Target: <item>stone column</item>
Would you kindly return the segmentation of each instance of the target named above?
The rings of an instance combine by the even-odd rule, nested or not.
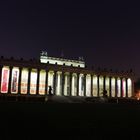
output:
[[[84,96],[86,96],[86,74],[84,74]]]
[[[71,91],[71,95],[74,96],[74,86],[75,82],[74,73],[72,75],[72,79],[71,88],[72,86]]]
[[[79,76],[79,96],[84,96],[84,76],[85,75],[81,74]]]

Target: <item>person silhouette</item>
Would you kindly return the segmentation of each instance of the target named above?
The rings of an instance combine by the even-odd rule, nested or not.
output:
[[[103,93],[103,97],[108,97],[107,92],[107,90],[104,90]]]
[[[108,97],[107,92],[107,90],[103,90],[102,95],[103,93],[103,96],[99,98],[102,99],[99,101],[103,102],[101,103],[108,102],[108,98],[106,97]]]
[[[49,95],[52,95],[52,88],[53,87],[49,86]]]

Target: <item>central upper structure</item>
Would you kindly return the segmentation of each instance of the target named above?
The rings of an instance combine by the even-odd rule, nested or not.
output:
[[[52,57],[48,57],[47,52],[43,51],[42,50],[40,57],[40,62],[43,63],[55,64],[60,65],[64,65],[68,66],[79,67],[84,68],[85,66],[85,62],[81,60],[84,60],[81,58],[79,58],[79,61],[67,59],[61,58]]]

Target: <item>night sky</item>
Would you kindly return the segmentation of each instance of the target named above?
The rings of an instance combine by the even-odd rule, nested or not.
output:
[[[72,59],[78,59],[79,56],[81,56],[85,59],[87,66],[92,66],[96,68],[98,67],[116,70],[128,70],[132,69],[135,73],[137,78],[140,77],[140,32],[140,12],[139,3],[135,3],[123,2],[119,3],[103,1],[96,3],[84,1],[76,2],[69,1],[62,2],[58,1],[54,1],[48,2],[47,0],[41,1],[42,0],[36,1],[18,1],[11,0],[7,1],[5,0],[0,2],[0,55],[5,57],[9,57],[13,56],[16,58],[20,58],[22,57],[26,59],[35,58],[39,59],[40,51],[42,50],[47,51],[49,56],[60,56],[63,51],[64,57]]]

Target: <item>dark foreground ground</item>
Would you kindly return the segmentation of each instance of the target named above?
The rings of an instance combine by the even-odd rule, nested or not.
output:
[[[0,137],[5,137],[1,139],[23,139],[27,140],[36,138],[40,140],[45,139],[59,139],[63,138],[68,139],[79,139],[83,138],[88,140],[89,139],[112,139],[110,140],[117,139],[140,139],[140,105],[136,104],[99,103],[59,103],[37,102],[18,102],[0,101]]]

